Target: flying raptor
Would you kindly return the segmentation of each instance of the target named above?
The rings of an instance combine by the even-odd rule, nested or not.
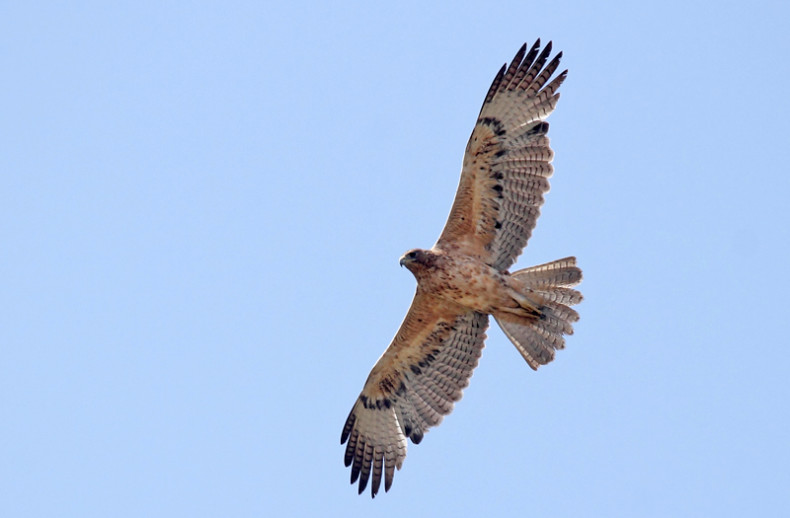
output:
[[[360,495],[371,481],[371,496],[377,495],[383,475],[385,491],[391,488],[395,468],[400,469],[407,453],[407,438],[417,445],[430,427],[438,425],[460,399],[483,350],[490,314],[533,370],[552,361],[556,350],[564,348],[564,335],[573,333],[572,324],[580,317],[570,306],[582,301],[582,295],[572,288],[583,279],[574,256],[508,273],[525,246],[535,225],[553,172],[546,119],[555,108],[567,70],[553,77],[562,56],[561,52],[546,64],[551,53],[551,41],[541,51],[539,39],[529,50],[523,45],[509,65],[502,66],[488,91],[465,151],[459,186],[446,224],[436,244],[430,250],[414,249],[404,254],[399,261],[416,276],[417,288],[413,301],[397,334],[373,368],[343,427],[340,444],[347,443],[344,461],[351,469],[351,483],[359,482]]]

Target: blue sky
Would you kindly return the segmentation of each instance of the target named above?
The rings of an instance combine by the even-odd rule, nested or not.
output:
[[[790,454],[787,312],[790,174],[787,4],[780,2],[677,2],[613,3],[520,1],[429,6],[421,3],[317,5],[308,3],[29,3],[0,6],[1,83],[0,294],[0,516],[401,516],[405,513],[440,516],[787,516]],[[519,267],[575,254],[585,274],[581,320],[556,361],[535,374],[494,325],[479,367],[456,410],[410,451],[391,491],[372,500],[349,485],[339,435],[344,421],[371,367],[396,331],[414,293],[414,278],[396,263],[405,249],[432,246],[450,209],[466,141],[491,78],[523,42],[553,40],[570,72],[550,123],[556,170],[541,219]]]

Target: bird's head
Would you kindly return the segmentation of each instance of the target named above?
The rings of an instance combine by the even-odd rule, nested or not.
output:
[[[405,253],[400,259],[399,265],[404,266],[417,276],[417,271],[422,271],[433,263],[434,254],[430,250],[412,249]]]

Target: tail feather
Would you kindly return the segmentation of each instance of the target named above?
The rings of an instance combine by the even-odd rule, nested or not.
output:
[[[576,265],[575,258],[569,257],[563,259],[521,270],[511,274],[526,290],[525,296],[532,300],[539,301],[540,316],[505,313],[495,313],[494,317],[504,332],[519,351],[531,368],[535,369],[552,361],[556,350],[563,349],[565,345],[564,335],[574,334],[572,324],[580,319],[578,313],[569,306],[580,302],[583,298],[580,292],[571,288],[581,282],[582,272]]]
[[[579,291],[571,288],[563,287],[555,287],[551,289],[545,289],[541,288],[541,294],[546,301],[553,302],[563,305],[573,305],[579,303],[583,298]]]
[[[579,314],[572,308],[567,305],[547,302],[542,305],[542,312],[544,316],[544,319],[558,319],[570,324],[579,320]],[[564,332],[567,334],[573,334],[572,327],[569,331]]]
[[[532,325],[535,321],[509,314],[505,314],[495,317],[503,331],[508,337],[531,368],[535,370],[541,365],[545,365],[554,359],[555,349],[564,348],[564,339],[559,335],[543,332],[537,327]],[[521,318],[524,322],[516,322]]]
[[[554,261],[523,269],[512,273],[511,276],[528,283],[530,287],[539,291],[545,289],[548,291],[561,287],[566,288],[574,286],[581,282],[582,278],[582,272],[576,265],[576,261],[575,257],[568,257]]]
[[[573,334],[572,322],[578,321],[578,314],[570,308],[565,307],[564,310],[554,305],[546,305],[541,308],[541,318],[533,321],[535,326],[548,332],[561,335],[566,334],[570,335]]]

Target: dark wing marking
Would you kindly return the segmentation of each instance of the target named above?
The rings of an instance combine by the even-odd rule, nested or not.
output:
[[[460,181],[448,220],[437,242],[438,247],[447,250],[456,249],[479,258],[501,271],[507,270],[521,253],[536,224],[553,169],[550,163],[553,157],[547,134],[549,126],[545,120],[555,107],[559,97],[557,90],[566,77],[567,70],[548,82],[559,65],[562,53],[558,54],[546,65],[552,46],[550,41],[541,53],[539,39],[527,53],[525,45],[518,51],[510,65],[502,68],[496,76],[487,94],[466,149]]]
[[[359,494],[371,483],[371,494],[374,498],[379,489],[383,473],[386,492],[391,488],[395,468],[400,469],[407,453],[407,436],[417,445],[430,427],[438,425],[452,410],[455,402],[460,400],[481,354],[489,316],[474,312],[458,313],[459,307],[448,307],[442,301],[418,291],[406,318],[391,344],[373,368],[360,395],[347,418],[341,437],[341,444],[347,443],[344,460],[346,466],[351,466],[351,483],[359,482]]]

